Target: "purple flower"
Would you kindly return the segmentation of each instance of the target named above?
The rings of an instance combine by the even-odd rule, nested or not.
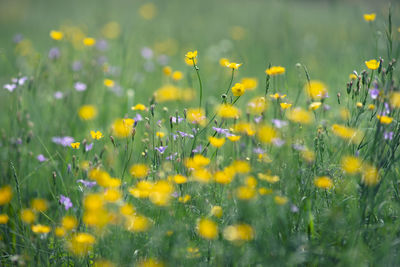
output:
[[[371,98],[373,99],[377,99],[379,95],[379,90],[377,89],[373,89],[369,91],[370,95]]]
[[[5,89],[9,91],[9,92],[13,92],[16,88],[17,86],[14,84],[6,84],[2,87]]]
[[[169,61],[169,60],[168,56],[163,54],[164,55],[160,55],[157,59],[158,63],[163,66],[167,65]]]
[[[73,207],[73,205],[70,199],[70,198],[67,197],[63,195],[60,195],[60,204],[64,205],[65,209],[65,210],[69,210],[68,209]]]
[[[153,56],[153,52],[151,48],[147,47],[143,47],[141,51],[141,54],[144,59],[151,59]]]
[[[74,85],[75,90],[81,92],[81,91],[85,91],[87,88],[86,84],[81,82],[76,82]]]
[[[18,33],[19,34],[16,34],[13,38],[13,42],[18,44],[19,43],[23,40],[23,35]]]
[[[96,48],[100,51],[104,51],[108,49],[108,44],[106,40],[102,39],[101,39],[97,41],[96,44]]]
[[[394,133],[391,131],[387,132],[386,130],[384,133],[384,139],[387,140],[392,140],[393,138]]]
[[[18,78],[13,78],[12,81],[14,83],[19,86],[20,86],[24,85],[28,78],[25,76],[24,77]]]
[[[54,98],[57,99],[62,99],[64,95],[63,94],[62,92],[58,91],[57,90],[54,94]]]
[[[156,150],[161,154],[163,154],[167,148],[169,146],[161,146],[159,147],[155,147]]]
[[[388,103],[386,101],[384,104],[385,108],[385,112],[386,114],[390,114],[390,107]]]
[[[191,134],[187,134],[187,133],[181,131],[177,131],[177,132],[182,138],[186,137],[193,138],[195,137]]]
[[[37,157],[37,159],[40,163],[41,162],[47,161],[47,159],[43,154],[39,154]]]
[[[93,182],[80,179],[78,180],[77,181],[77,182],[82,183],[85,187],[90,188],[91,188],[97,184],[94,180]]]
[[[202,145],[197,146],[195,149],[192,150],[193,153],[201,153],[203,149]]]
[[[169,156],[165,158],[167,159],[165,160],[174,160],[177,155],[177,152],[174,153]]]
[[[72,169],[72,165],[70,164],[68,164],[67,167],[67,173],[70,173]]]
[[[272,142],[275,146],[280,147],[285,144],[285,141],[279,138],[274,138],[272,141]]]
[[[135,122],[142,121],[143,119],[143,118],[139,113],[137,114],[136,114],[134,118],[133,118]]]
[[[262,118],[262,116],[257,116],[259,117],[255,117],[254,120],[257,124],[261,122]]]
[[[220,128],[214,127],[211,128],[219,134],[225,134],[223,135],[229,134],[229,129]]]
[[[93,143],[89,143],[91,144],[86,144],[85,147],[85,152],[87,152],[91,150],[92,150],[93,146]]]
[[[291,212],[295,213],[299,212],[299,208],[295,205],[291,205]]]
[[[292,145],[293,149],[300,151],[304,151],[306,148],[305,146],[301,144],[296,143]]]
[[[277,119],[273,119],[272,122],[276,128],[281,128],[288,125],[288,122],[281,120]]]
[[[82,69],[82,63],[79,61],[74,61],[72,65],[72,70],[74,71],[78,71]]]
[[[52,48],[51,48],[48,54],[49,59],[54,60],[59,58],[61,54],[59,48],[55,47],[54,47]]]
[[[253,151],[255,154],[264,154],[264,150],[263,149],[258,147],[259,148],[254,148]]]
[[[179,116],[177,117],[174,116],[172,117],[171,118],[172,123],[179,123],[183,121],[183,118]]]
[[[61,145],[65,147],[70,146],[70,144],[74,142],[74,138],[72,137],[67,136],[63,137],[53,137],[52,139],[52,143],[53,141],[56,145],[57,144]]]

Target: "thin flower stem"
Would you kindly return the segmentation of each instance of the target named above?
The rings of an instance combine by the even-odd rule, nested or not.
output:
[[[199,101],[199,107],[200,109],[202,105],[203,89],[201,78],[199,73],[199,69],[195,62],[195,58],[193,56],[192,60],[194,69],[195,69],[199,83],[200,98]]]

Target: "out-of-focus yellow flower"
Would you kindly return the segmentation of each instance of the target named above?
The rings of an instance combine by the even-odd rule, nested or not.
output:
[[[315,153],[312,151],[307,149],[303,151],[301,151],[301,155],[303,159],[309,163],[312,163],[315,159]]]
[[[231,62],[228,62],[226,65],[226,67],[237,70],[242,64],[243,63],[238,64],[240,63]]]
[[[156,132],[156,137],[162,138],[166,135],[165,134],[164,132],[158,132],[160,131]]]
[[[12,189],[10,185],[6,185],[0,188],[0,206],[3,205],[7,204],[11,201],[13,193],[12,194]]]
[[[162,71],[164,74],[164,75],[168,76],[172,74],[172,68],[170,66],[166,66],[164,67],[163,67]]]
[[[118,265],[116,265],[110,261],[109,260],[101,259],[100,260],[96,260],[93,264],[93,267],[115,267]]]
[[[355,144],[360,142],[362,138],[362,134],[359,130],[347,127],[342,125],[341,125],[336,124],[332,125],[332,132],[337,136],[343,139],[349,140],[350,141]]]
[[[230,166],[226,167],[221,171],[218,171],[214,173],[214,181],[220,184],[227,184],[231,183],[236,173],[236,171],[234,167]]]
[[[319,188],[324,189],[329,189],[333,187],[333,183],[331,179],[330,178],[326,176],[321,176],[323,177],[318,177],[314,179],[314,185]]]
[[[258,80],[255,78],[242,78],[240,82],[244,87],[246,91],[247,90],[251,91],[257,88],[258,84]]]
[[[180,71],[174,71],[172,74],[172,79],[176,81],[178,81],[182,79],[183,77],[183,73]]]
[[[80,256],[84,256],[88,254],[93,248],[93,246],[96,240],[94,236],[88,233],[77,233],[69,240],[68,245],[69,250],[76,255]]]
[[[24,223],[31,224],[35,221],[36,217],[35,213],[30,209],[23,209],[20,214],[21,219]]]
[[[374,21],[376,17],[376,14],[374,13],[370,13],[372,14],[364,14],[363,17],[365,21],[370,22]]]
[[[386,115],[380,116],[382,115],[377,115],[377,119],[379,120],[381,124],[388,124],[392,123],[393,119],[392,117],[384,116]]]
[[[102,195],[100,194],[90,193],[92,194],[89,194],[85,197],[83,202],[85,210],[94,211],[102,209],[104,203]]]
[[[272,175],[260,173],[259,172],[258,177],[261,181],[262,180],[269,182],[267,183],[271,183],[273,184],[279,182],[280,180],[279,176],[275,175]]]
[[[64,228],[60,227],[56,227],[54,230],[54,232],[57,237],[61,237],[65,236],[66,232],[66,230]]]
[[[51,32],[50,30],[50,37],[54,40],[58,41],[63,39],[64,35],[63,32],[59,31],[52,30]]]
[[[289,120],[296,123],[305,124],[309,124],[313,122],[313,118],[311,113],[310,112],[298,107],[287,111],[286,116]]]
[[[70,144],[73,149],[79,149],[80,145],[80,142],[74,142]]]
[[[392,93],[391,94],[389,100],[391,106],[395,108],[400,108],[400,92],[394,92]]]
[[[238,118],[240,114],[240,113],[239,109],[229,104],[221,104],[217,109],[217,115],[222,118]]]
[[[40,212],[45,212],[48,208],[48,204],[46,200],[44,199],[38,198],[36,198],[31,201],[31,206],[33,210]]]
[[[258,189],[258,191],[260,195],[267,195],[272,194],[273,190],[268,188],[262,187]]]
[[[103,84],[107,87],[111,88],[115,86],[115,84],[114,80],[110,79],[104,79]]]
[[[50,232],[51,230],[51,228],[49,226],[38,224],[34,225],[32,225],[31,228],[32,232],[36,233],[37,234],[46,234]]]
[[[131,107],[131,110],[138,110],[142,111],[147,110],[146,106],[142,104],[138,103],[140,104],[136,104],[136,105]]]
[[[282,99],[286,97],[288,95],[284,94],[274,93],[276,94],[272,94],[271,93],[270,98],[277,100],[278,99]]]
[[[0,214],[0,224],[7,224],[9,220],[9,216],[6,214]]]
[[[375,109],[375,105],[373,104],[369,104],[368,106],[368,110],[374,110]]]
[[[373,166],[368,164],[364,164],[362,168],[362,182],[368,186],[374,186],[379,183],[380,179],[379,172],[377,168]]]
[[[280,103],[280,107],[285,110],[286,109],[290,108],[290,107],[293,105],[285,102],[281,102],[283,103]]]
[[[149,196],[150,201],[156,205],[160,206],[164,206],[168,205],[173,193],[174,189],[173,185],[167,181],[163,180],[160,180],[156,182],[152,188],[152,191]]]
[[[328,96],[328,92],[327,87],[323,82],[316,80],[312,80],[308,83],[306,83],[305,88],[305,90],[308,96],[313,100],[320,100],[325,98]]]
[[[225,138],[219,138],[210,136],[208,139],[211,145],[217,148],[218,148],[224,145],[224,144],[226,140]]]
[[[189,108],[187,111],[187,120],[191,123],[198,124],[204,126],[206,123],[206,118],[204,110],[201,108]]]
[[[344,156],[341,161],[341,166],[343,170],[347,173],[351,174],[355,174],[361,171],[362,164],[359,158],[352,156]]]
[[[104,25],[101,31],[103,36],[108,39],[113,39],[118,38],[121,32],[121,28],[118,22],[112,21]]]
[[[241,121],[237,123],[236,123],[234,127],[234,131],[246,134],[249,136],[251,136],[255,135],[256,132],[255,125],[252,123]]]
[[[149,171],[149,167],[147,165],[143,164],[133,164],[130,169],[130,173],[133,177],[141,179],[141,178],[145,178],[148,175]]]
[[[241,136],[237,135],[231,135],[227,137],[229,141],[230,140],[232,142],[236,142],[240,140]]]
[[[281,205],[285,205],[288,201],[287,197],[283,196],[278,196],[278,195],[274,197],[274,200],[276,204]]]
[[[236,194],[237,198],[238,198],[242,200],[249,200],[254,198],[255,196],[256,198],[256,192],[255,188],[250,187],[246,186],[241,186],[236,189]]]
[[[176,175],[172,177],[171,176],[171,180],[172,180],[177,184],[183,184],[187,182],[187,178],[184,176],[180,174],[178,174]]]
[[[364,105],[360,102],[357,102],[356,105],[357,108],[362,108],[363,106]]]
[[[229,63],[229,60],[225,58],[221,58],[219,61],[219,64],[224,67],[227,67]]]
[[[196,168],[192,173],[193,179],[198,182],[203,183],[207,183],[211,181],[212,176],[210,172],[207,169],[203,168]]]
[[[234,168],[237,173],[239,173],[243,174],[247,173],[251,171],[251,167],[249,163],[247,161],[241,160],[235,160],[232,164],[231,166]]]
[[[212,216],[214,216],[218,218],[221,218],[223,214],[223,210],[221,206],[214,206],[211,208],[211,212],[210,212]]]
[[[179,89],[176,87],[172,85],[165,85],[154,92],[154,95],[157,102],[161,102],[174,101],[179,99]]]
[[[358,78],[357,75],[356,75],[353,73],[352,72],[349,76],[349,79],[354,80],[356,80]]]
[[[134,127],[134,120],[129,118],[125,118],[123,119],[116,119],[113,124],[112,126],[112,130],[113,134],[114,135],[119,138],[125,138],[132,135]]]
[[[116,202],[121,199],[122,195],[120,191],[118,189],[112,188],[108,188],[104,193],[104,199],[109,202],[113,203]]]
[[[96,107],[92,105],[85,105],[79,108],[78,114],[81,119],[87,121],[85,120],[90,120],[94,119],[97,115],[98,112]]]
[[[128,203],[126,203],[120,207],[120,213],[126,216],[129,216],[134,214],[135,212],[135,208],[132,204]]]
[[[138,267],[164,267],[165,265],[161,262],[157,260],[153,259],[149,258],[151,259],[148,259],[141,261],[138,263]]]
[[[206,166],[210,163],[210,159],[199,154],[197,154],[190,158],[186,159],[185,162],[185,166],[189,169],[198,169],[202,168]]]
[[[95,39],[91,37],[87,37],[83,39],[83,44],[88,47],[94,46],[96,43],[96,39]]]
[[[203,238],[211,240],[216,239],[218,235],[218,227],[216,223],[211,220],[204,218],[198,221],[196,229],[199,235]]]
[[[285,73],[285,68],[281,66],[273,66],[271,67],[267,69],[266,69],[265,73],[268,75],[273,76],[283,74]]]
[[[151,226],[151,221],[146,217],[142,215],[132,215],[134,216],[130,216],[127,218],[125,226],[128,231],[137,232],[146,232]]]
[[[66,215],[68,216],[63,217],[62,222],[61,221],[62,227],[66,230],[72,230],[76,228],[78,224],[78,223],[77,219],[73,216]]]
[[[366,65],[368,69],[374,70],[378,69],[380,65],[380,61],[374,60],[376,59],[371,59],[373,60],[365,61],[365,65]]]
[[[264,143],[270,144],[274,139],[278,137],[278,133],[277,132],[272,126],[268,125],[263,125],[259,127],[257,131],[257,136],[260,141]]]
[[[244,94],[245,93],[245,89],[243,85],[240,83],[235,83],[235,85],[231,88],[232,92],[233,95],[236,96],[240,96]]]
[[[223,235],[226,240],[240,244],[245,241],[250,241],[254,239],[254,231],[252,227],[250,225],[246,224],[237,224],[235,225],[228,226],[223,230]]]
[[[129,188],[129,190],[130,194],[134,196],[136,198],[148,198],[151,192],[154,185],[155,184],[149,181],[141,181],[137,183],[135,187],[133,187]]]
[[[187,194],[183,196],[180,196],[178,199],[178,201],[182,203],[186,203],[191,200],[191,196]]]
[[[141,17],[145,19],[146,20],[150,20],[154,18],[157,13],[157,7],[152,3],[148,3],[141,6],[138,11]]]

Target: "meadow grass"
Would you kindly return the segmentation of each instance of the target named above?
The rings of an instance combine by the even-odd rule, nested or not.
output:
[[[184,266],[191,265],[210,266],[340,265],[344,266],[399,265],[399,164],[400,127],[399,122],[400,96],[397,62],[399,55],[399,8],[382,2],[303,1],[201,1],[186,3],[179,1],[127,1],[67,2],[41,1],[4,1],[0,3],[0,85],[0,236],[1,266]]]

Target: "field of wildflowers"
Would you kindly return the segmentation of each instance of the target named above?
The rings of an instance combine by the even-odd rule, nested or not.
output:
[[[56,1],[2,0],[0,7],[0,266],[332,266],[398,266],[400,261],[400,150],[400,84],[397,63],[400,53],[400,7],[381,1],[238,1],[139,1]]]

